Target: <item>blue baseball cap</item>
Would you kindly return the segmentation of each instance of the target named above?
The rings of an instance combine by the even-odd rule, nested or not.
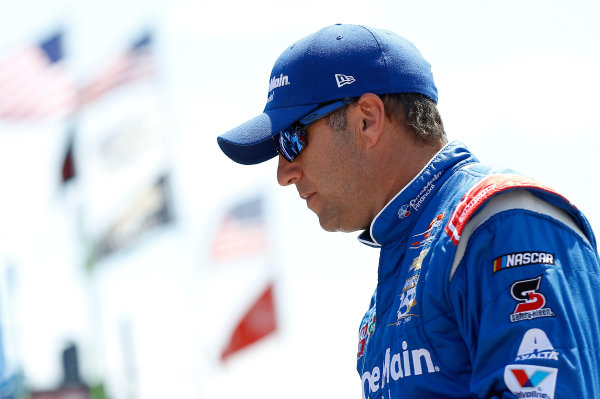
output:
[[[349,97],[358,97],[365,93],[383,94],[402,93],[421,93],[437,103],[437,92],[430,65],[411,42],[390,31],[356,25],[338,24],[326,27],[298,41],[286,49],[275,62],[269,81],[266,105],[262,114],[219,136],[217,140],[222,151],[235,162],[249,165],[263,162],[276,156],[277,151],[271,138],[281,130],[291,125],[325,103]]]

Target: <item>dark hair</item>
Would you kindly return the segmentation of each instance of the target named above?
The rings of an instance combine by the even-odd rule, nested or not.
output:
[[[388,94],[380,96],[383,102],[385,109],[385,113],[388,118],[404,125],[410,131],[414,134],[416,140],[424,144],[432,144],[439,142],[446,143],[447,140],[441,117],[437,109],[435,102],[423,95],[415,93],[404,93],[402,94]],[[336,111],[326,117],[326,122],[329,127],[337,131],[344,131],[347,127],[347,106]]]

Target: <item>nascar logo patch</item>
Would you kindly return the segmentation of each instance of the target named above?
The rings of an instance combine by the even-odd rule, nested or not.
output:
[[[519,252],[508,254],[496,258],[493,262],[493,274],[501,270],[514,267],[538,264],[543,264],[554,265],[555,256],[551,253],[543,252]]]

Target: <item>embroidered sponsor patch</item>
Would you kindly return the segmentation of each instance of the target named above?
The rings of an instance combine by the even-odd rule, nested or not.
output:
[[[510,316],[511,323],[545,317],[554,317],[555,315],[551,308],[545,307],[546,303],[546,298],[540,291],[542,275],[535,278],[516,281],[511,286],[510,291],[511,297],[518,302],[513,313]]]
[[[398,216],[400,219],[404,219],[406,217],[410,215],[409,205],[407,204],[405,204],[401,206],[398,212]]]
[[[493,274],[501,270],[513,267],[540,264],[545,264],[554,265],[554,261],[555,259],[554,254],[543,252],[518,252],[514,253],[508,254],[496,258],[493,262]]]
[[[508,389],[519,398],[533,398],[554,399],[554,394],[558,369],[534,365],[506,365],[504,375],[504,381]]]
[[[440,367],[434,363],[434,358],[429,350],[423,347],[415,349],[411,349],[407,341],[402,341],[401,348],[397,347],[389,347],[375,359],[379,359],[382,362],[375,366],[369,371],[363,367],[358,370],[361,374],[361,382],[363,389],[362,399],[375,397],[387,399],[391,399],[390,389],[397,381],[409,379],[423,375],[431,374],[440,372]],[[401,382],[399,386],[402,391],[402,386],[406,387],[407,383]],[[382,393],[387,384],[387,395]],[[381,391],[375,395],[369,395],[378,391]],[[432,378],[429,381],[436,379]]]
[[[372,307],[369,310],[364,316],[359,330],[359,340],[358,347],[357,358],[360,358],[364,353],[367,345],[370,338],[373,334],[375,329],[376,317],[376,303],[373,303]],[[372,298],[376,298],[375,293]]]
[[[411,214],[411,209],[417,212],[425,200],[433,190],[435,187],[435,182],[439,179],[442,174],[441,172],[438,172],[425,184],[416,197],[409,201],[408,203],[401,206],[398,212],[398,218],[403,219]]]
[[[414,316],[418,316],[412,308],[417,304],[416,298],[417,294],[417,289],[419,281],[422,264],[425,257],[429,250],[429,248],[425,248],[420,251],[418,256],[414,258],[409,268],[409,273],[412,273],[406,280],[401,293],[399,296],[399,307],[397,313],[397,321],[389,325],[397,325],[401,323],[407,322]]]
[[[521,361],[533,359],[541,359],[558,360],[559,353],[554,348],[544,331],[537,328],[532,328],[525,333],[519,347],[515,361]]]
[[[267,99],[267,103],[273,101],[274,97],[274,90],[278,88],[286,86],[291,84],[291,83],[288,76],[281,73],[278,77],[276,76],[272,76],[269,82],[268,94]]]
[[[445,214],[439,214],[432,220],[423,233],[416,234],[412,236],[413,241],[410,244],[409,249],[418,249],[430,246],[434,240],[438,230],[442,223]]]
[[[517,188],[528,188],[552,193],[562,198],[567,202],[567,200],[551,188],[526,177],[515,175],[494,175],[486,177],[465,194],[454,210],[444,230],[451,239],[454,244],[457,245],[463,230],[470,219],[483,204],[493,196],[504,191]]]
[[[338,88],[341,88],[342,86],[351,84],[355,82],[357,80],[352,76],[341,74],[335,74],[335,78]]]

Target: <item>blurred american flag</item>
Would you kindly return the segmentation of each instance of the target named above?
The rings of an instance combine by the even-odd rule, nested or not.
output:
[[[66,117],[74,111],[77,103],[77,89],[75,79],[64,68],[63,35],[60,31],[51,35],[38,43],[30,43],[18,45],[0,54],[0,119],[15,121],[32,120],[44,120],[50,118],[61,118]]]
[[[212,247],[212,259],[217,262],[226,262],[259,255],[266,254],[268,244],[263,205],[263,200],[259,197],[244,200],[231,208],[224,216],[217,230]]]
[[[80,97],[80,103],[83,106],[95,101],[113,90],[130,83],[154,77],[156,72],[153,50],[153,42],[151,32],[145,32],[127,48],[110,57],[94,76],[81,88]]]

